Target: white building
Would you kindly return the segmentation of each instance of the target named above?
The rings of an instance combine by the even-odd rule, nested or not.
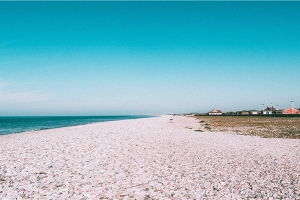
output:
[[[222,115],[222,112],[219,110],[213,109],[212,111],[208,112],[208,115]]]
[[[251,115],[255,115],[260,114],[260,111],[255,110],[250,110],[249,112]]]
[[[263,109],[263,114],[268,115],[273,114],[273,111],[277,110],[276,109],[272,107],[272,108],[267,107],[264,111]]]

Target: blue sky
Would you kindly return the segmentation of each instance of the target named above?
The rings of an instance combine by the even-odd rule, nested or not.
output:
[[[236,109],[259,109],[261,104],[283,107],[289,107],[291,100],[295,100],[295,106],[300,107],[300,94],[299,90],[300,80],[300,2],[0,2],[0,115],[104,115],[127,114],[149,114],[195,112],[206,112],[214,108],[228,111]]]

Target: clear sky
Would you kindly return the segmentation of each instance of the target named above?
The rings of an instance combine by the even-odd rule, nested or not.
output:
[[[295,100],[295,106],[300,108],[300,2],[0,2],[0,115],[90,115],[149,114],[195,112],[207,112],[214,108],[223,110],[259,109],[261,104],[277,106],[284,108],[290,106],[291,100]]]

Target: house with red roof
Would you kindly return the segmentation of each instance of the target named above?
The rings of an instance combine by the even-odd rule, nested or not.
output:
[[[288,109],[284,109],[282,112],[282,114],[300,114],[300,111],[298,109],[294,108],[286,108]]]

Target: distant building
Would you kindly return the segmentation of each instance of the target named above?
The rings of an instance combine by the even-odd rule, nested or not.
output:
[[[249,115],[251,113],[248,111],[245,110],[241,111],[237,111],[237,115]]]
[[[212,111],[208,112],[208,115],[222,115],[222,111],[214,109]]]
[[[256,110],[250,110],[249,113],[251,115],[255,115],[260,114],[260,111]]]
[[[283,114],[283,109],[275,109],[277,110],[273,111],[273,114]]]
[[[264,111],[263,109],[263,114],[269,115],[270,114],[274,114],[272,113],[276,111],[276,109],[272,107],[269,108],[268,106]]]
[[[267,115],[272,114],[272,111],[270,110],[265,110],[264,109],[263,114]]]
[[[282,114],[300,114],[300,111],[294,108],[286,108],[288,109],[284,109],[282,112]]]

